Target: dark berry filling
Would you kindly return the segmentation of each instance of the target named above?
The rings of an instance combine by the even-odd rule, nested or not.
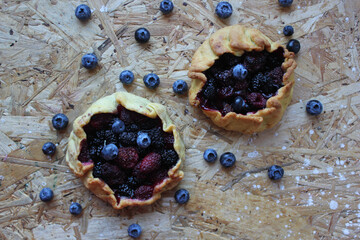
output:
[[[84,128],[87,138],[83,140],[80,145],[80,153],[77,159],[83,163],[94,163],[93,174],[94,178],[99,178],[106,182],[114,191],[118,203],[121,198],[130,198],[144,200],[151,198],[153,194],[154,187],[168,177],[168,170],[172,168],[179,160],[178,155],[174,149],[174,137],[172,133],[167,133],[162,130],[162,123],[160,118],[153,119],[132,111],[126,109],[120,105],[117,108],[117,113],[109,113],[97,114],[93,116],[88,124]],[[107,158],[103,150],[105,146],[109,146],[109,144],[114,144],[119,149],[116,158]],[[137,141],[139,135],[145,134],[150,138],[150,144],[145,147]],[[122,131],[116,131],[113,127],[114,122],[118,122],[121,120],[124,124],[126,128]]]
[[[230,112],[234,112],[242,114],[253,113],[266,107],[266,101],[271,97],[277,94],[278,89],[283,86],[282,82],[284,73],[281,66],[284,61],[284,49],[280,47],[271,53],[265,50],[260,52],[254,51],[244,53],[242,56],[238,57],[230,53],[226,53],[220,56],[210,68],[204,72],[207,81],[202,89],[197,95],[202,109],[220,111],[223,116]],[[241,97],[241,100],[236,97]]]

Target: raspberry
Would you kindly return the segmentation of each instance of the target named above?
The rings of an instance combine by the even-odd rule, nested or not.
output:
[[[258,109],[262,109],[266,107],[266,100],[260,93],[256,93],[254,92],[250,94],[249,94],[247,98],[248,103],[252,105],[254,107]]]
[[[139,157],[136,149],[132,147],[122,147],[120,148],[119,149],[118,157],[115,161],[117,165],[121,167],[126,169],[130,169],[134,167],[137,164]]]
[[[146,200],[152,197],[153,195],[153,190],[154,190],[152,186],[143,186],[145,185],[141,186],[135,190],[135,198],[138,199],[142,200]]]
[[[119,184],[118,190],[115,192],[121,196],[130,197],[128,198],[133,198],[134,194],[134,190],[131,188],[126,184],[121,184],[120,186]]]
[[[161,164],[166,167],[169,168],[173,166],[178,162],[179,158],[178,154],[173,150],[163,150],[161,153]]]
[[[147,174],[156,170],[160,167],[161,159],[161,155],[157,153],[153,152],[145,156],[138,165],[139,165],[139,173],[147,175],[145,174]]]
[[[164,139],[165,147],[168,148],[173,148],[174,146],[174,138],[173,134],[165,132],[164,133],[163,135]]]
[[[132,146],[136,145],[137,133],[131,132],[121,132],[123,133],[119,134],[119,139],[121,143],[122,144],[126,146],[131,146],[132,144]]]

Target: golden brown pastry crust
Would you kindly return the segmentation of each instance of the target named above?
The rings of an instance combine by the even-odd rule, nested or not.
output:
[[[185,147],[175,126],[169,117],[164,106],[156,103],[152,103],[146,99],[124,92],[118,92],[100,99],[89,107],[86,112],[75,120],[73,126],[73,130],[70,135],[68,145],[68,149],[66,155],[66,160],[70,168],[77,176],[81,178],[87,188],[92,191],[95,195],[111,204],[116,209],[121,209],[128,206],[138,206],[151,204],[161,197],[161,193],[176,186],[183,177],[183,172],[179,170],[181,163],[185,158]],[[96,114],[103,113],[113,113],[117,111],[118,103],[129,110],[134,111],[151,118],[159,117],[162,121],[163,127],[163,131],[173,133],[174,139],[174,149],[178,154],[180,159],[176,165],[168,171],[168,178],[164,180],[161,184],[156,185],[154,189],[153,197],[147,200],[127,199],[121,199],[118,204],[113,191],[102,179],[92,177],[93,163],[82,163],[77,159],[80,152],[80,144],[82,140],[86,139],[86,134],[83,127],[90,122],[91,117]]]
[[[269,52],[273,52],[281,46],[284,50],[285,61],[282,65],[282,69],[284,70],[283,83],[284,86],[278,90],[278,94],[267,100],[266,108],[260,110],[253,114],[242,115],[231,112],[222,117],[220,111],[212,110],[202,110],[217,126],[229,130],[237,131],[250,134],[255,132],[259,132],[272,127],[280,121],[286,108],[291,101],[294,83],[294,71],[297,65],[294,59],[294,53],[290,52],[284,47],[276,42],[272,42],[269,38],[256,29],[249,28],[239,25],[234,25],[220,29],[216,32],[199,47],[193,56],[191,66],[187,75],[192,79],[191,87],[189,91],[189,98],[190,104],[198,107],[201,102],[197,99],[197,95],[205,84],[207,80],[203,72],[211,67],[219,56],[225,53],[231,53],[237,56],[241,56],[246,51],[260,51],[265,50]]]

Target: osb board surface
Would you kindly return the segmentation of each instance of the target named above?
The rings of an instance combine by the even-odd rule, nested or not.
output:
[[[214,16],[214,5],[219,1],[197,0],[175,1],[174,13],[165,17],[158,10],[159,1],[122,0],[106,1],[89,0],[88,3],[94,11],[91,21],[83,25],[74,17],[74,9],[81,1],[39,0],[24,1],[2,0],[0,7],[0,109],[1,113],[0,126],[0,239],[123,239],[127,237],[127,225],[137,221],[143,228],[143,239],[360,239],[360,180],[359,143],[360,139],[359,26],[360,2],[355,0],[318,0],[304,1],[296,0],[289,10],[280,9],[276,0],[230,1],[235,10],[230,20],[222,21]],[[180,130],[187,148],[184,167],[185,177],[179,187],[186,188],[191,192],[191,202],[181,207],[173,201],[175,189],[163,194],[163,198],[152,206],[116,211],[90,193],[68,169],[63,158],[71,127],[59,134],[51,126],[51,117],[60,111],[68,115],[71,122],[94,101],[116,91],[128,91],[166,105],[171,117]],[[294,38],[301,40],[302,48],[297,57],[296,82],[293,99],[282,120],[275,128],[259,134],[245,135],[216,128],[199,110],[188,105],[187,97],[173,94],[171,87],[174,80],[183,79],[190,83],[186,73],[193,54],[202,41],[219,28],[238,23],[258,28],[275,41],[286,44],[287,40],[280,32],[286,23],[295,27]],[[219,163],[207,164],[202,158],[203,151],[210,146],[217,149],[219,154],[228,151],[234,152],[238,160],[235,167],[229,170],[222,169]],[[320,117],[309,117],[304,110],[305,102],[315,97],[324,103],[325,111]],[[80,66],[81,55],[94,51],[100,59],[100,66],[91,72]],[[285,166],[285,177],[278,183],[269,182],[265,168],[273,164]],[[141,78],[152,70],[161,77],[160,87],[155,91],[146,90]],[[152,36],[149,44],[141,45],[134,42],[134,29],[144,26],[149,29]],[[123,69],[133,70],[137,79],[131,86],[124,88],[117,78]],[[43,204],[37,195],[44,185],[55,190],[55,198],[50,204]],[[48,140],[58,144],[56,157],[48,158],[41,153],[41,145]],[[80,217],[71,217],[67,209],[72,201],[78,201],[86,208]]]

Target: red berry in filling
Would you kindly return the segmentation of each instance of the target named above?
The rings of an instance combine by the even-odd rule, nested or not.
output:
[[[137,163],[139,159],[139,157],[136,149],[132,147],[122,147],[120,148],[119,149],[118,157],[115,161],[117,165],[125,169],[130,169],[134,167]]]
[[[153,152],[154,153],[150,153],[143,158],[139,164],[139,170],[140,174],[147,174],[156,170],[160,167],[161,159],[161,155],[157,153]]]
[[[252,93],[248,95],[247,100],[252,106],[258,109],[260,109],[265,108],[266,104],[266,99],[261,95],[263,94],[257,93]]]
[[[152,186],[141,186],[135,190],[135,198],[138,199],[142,200],[146,200],[152,197],[153,195],[153,190],[154,190]]]

